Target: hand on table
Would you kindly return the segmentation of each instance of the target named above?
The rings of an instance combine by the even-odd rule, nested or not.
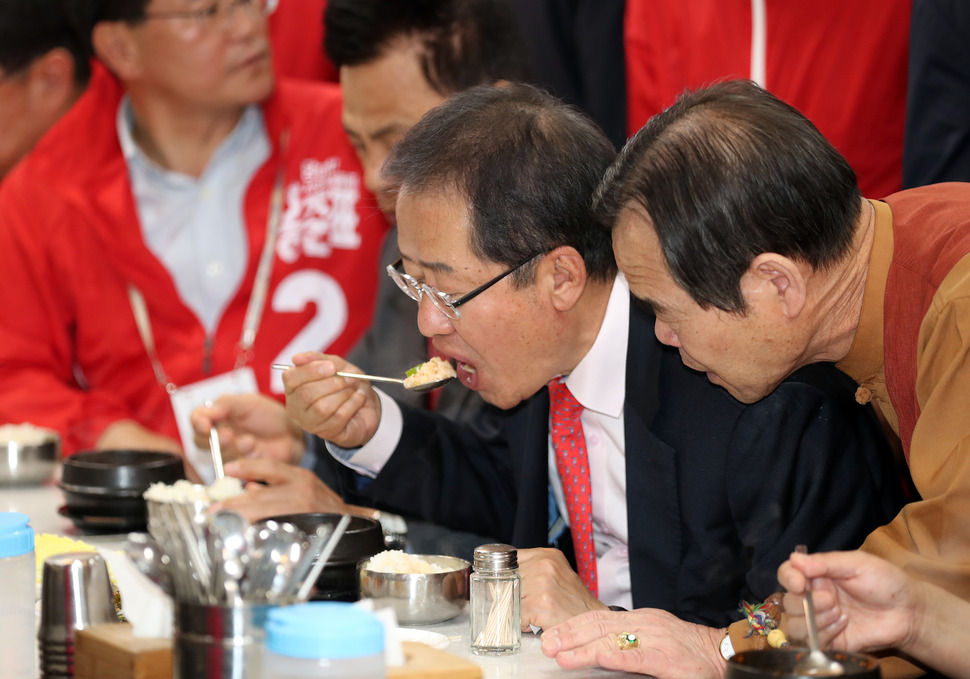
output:
[[[568,669],[598,665],[605,668],[653,675],[658,679],[719,679],[725,676],[725,662],[718,651],[724,630],[685,622],[665,611],[654,609],[639,609],[627,612],[597,611],[586,613],[544,631],[542,637],[542,651],[546,655],[554,658],[561,668]],[[640,640],[639,647],[627,650],[619,650],[617,635],[635,633]]]
[[[336,371],[360,372],[357,368],[339,357],[327,355],[317,352],[306,352],[293,356],[294,367],[283,372],[287,412],[303,429],[339,446],[348,448],[361,446],[373,436],[380,421],[381,411],[379,398],[369,382],[336,376]]]
[[[195,470],[185,457],[181,443],[173,439],[150,430],[134,420],[125,419],[113,422],[104,430],[94,446],[99,450],[141,450],[173,453],[183,458],[186,474],[190,480],[197,482],[201,479]]]
[[[124,449],[168,452],[182,455],[182,447],[178,441],[150,430],[134,420],[125,419],[113,422],[104,430],[96,443],[96,449],[103,450],[120,450]]]
[[[550,627],[582,613],[594,610],[608,610],[607,606],[594,597],[568,563],[562,552],[556,549],[541,548],[518,550],[518,558],[522,597],[522,629],[527,630],[530,624],[543,629]]]
[[[794,553],[778,570],[779,583],[788,590],[783,601],[789,618],[788,635],[797,639],[806,637],[806,626],[802,603],[807,577],[812,579],[813,600],[821,646],[851,651],[863,651],[889,647],[901,647],[916,634],[918,598],[914,583],[899,569],[883,559],[861,552],[830,552],[811,554]]]
[[[213,504],[210,510],[225,509],[235,510],[251,521],[272,516],[295,513],[350,513],[371,517],[373,510],[346,504],[341,498],[311,471],[272,459],[239,459],[225,465],[226,474],[247,481],[244,494]]]
[[[304,450],[303,433],[298,424],[289,418],[283,405],[275,400],[261,394],[223,395],[210,406],[202,406],[193,411],[191,418],[196,444],[203,449],[208,448],[210,427],[216,423],[224,463],[242,457],[264,457],[297,464],[302,457]]]

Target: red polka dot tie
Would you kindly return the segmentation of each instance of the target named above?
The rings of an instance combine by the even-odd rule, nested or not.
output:
[[[591,492],[585,439],[580,418],[583,409],[564,383],[562,377],[549,382],[551,434],[558,472],[563,488],[579,575],[590,592],[597,597],[597,582],[596,559],[592,529],[592,515]]]

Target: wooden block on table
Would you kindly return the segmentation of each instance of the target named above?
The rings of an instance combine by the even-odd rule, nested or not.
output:
[[[401,667],[389,667],[387,671],[387,679],[481,679],[483,668],[467,660],[420,643],[412,642],[402,642],[403,650],[405,657],[405,665]]]
[[[127,623],[112,623],[92,626],[78,631],[75,639],[74,673],[76,679],[172,679],[172,645],[170,639],[135,637],[132,633],[131,625]]]
[[[75,679],[172,679],[172,640],[134,637],[129,623],[118,623],[92,626],[78,631],[76,638],[74,674]],[[406,663],[403,667],[388,668],[387,679],[479,679],[483,676],[481,667],[467,660],[420,643],[404,642],[403,647]]]

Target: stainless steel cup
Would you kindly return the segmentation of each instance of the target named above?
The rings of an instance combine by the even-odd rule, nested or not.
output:
[[[173,679],[259,679],[262,675],[262,646],[265,635],[264,629],[268,612],[273,606],[246,603],[236,607],[187,603],[176,600],[174,612]]]
[[[101,556],[94,552],[74,552],[49,557],[44,561],[42,577],[41,613],[38,635],[38,645],[41,675],[45,678],[73,676],[74,643],[76,630],[98,624],[118,622],[106,564]]]

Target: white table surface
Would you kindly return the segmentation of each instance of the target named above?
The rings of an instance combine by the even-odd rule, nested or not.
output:
[[[484,679],[537,678],[577,679],[640,676],[627,673],[594,668],[567,671],[562,669],[552,660],[542,654],[539,638],[530,633],[523,633],[521,652],[510,656],[487,657],[470,654],[468,638],[468,617],[466,612],[453,620],[419,628],[442,634],[449,638],[450,644],[445,650],[457,656],[468,659],[482,667]],[[18,511],[30,516],[32,526],[36,534],[49,533],[80,539],[97,547],[109,547],[121,544],[125,539],[125,535],[94,535],[82,533],[66,518],[59,515],[57,510],[63,503],[61,491],[52,482],[41,486],[25,487],[0,487],[0,511]]]

